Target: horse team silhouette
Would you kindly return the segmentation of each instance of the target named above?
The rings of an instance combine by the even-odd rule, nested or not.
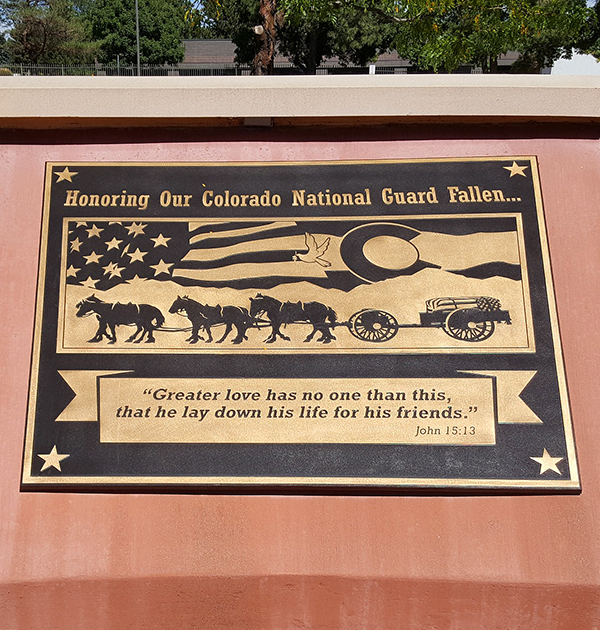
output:
[[[107,303],[93,295],[77,303],[77,317],[85,317],[96,313],[98,321],[98,328],[96,334],[87,342],[94,343],[102,341],[103,337],[107,338],[109,343],[113,344],[117,341],[116,332],[116,327],[120,325],[136,325],[136,331],[124,341],[139,343],[146,337],[146,342],[155,343],[153,332],[162,326],[165,320],[164,316],[158,308],[148,304],[135,304]]]
[[[203,304],[186,296],[178,296],[169,309],[169,313],[182,315],[188,318],[191,324],[191,335],[185,340],[192,345],[203,339],[206,343],[214,342],[211,327],[225,324],[225,331],[216,343],[223,343],[235,327],[237,333],[231,341],[235,344],[239,344],[248,339],[247,332],[249,328],[270,327],[270,333],[263,343],[273,343],[279,338],[286,341],[291,339],[281,332],[281,327],[295,323],[311,324],[313,328],[303,342],[310,342],[319,333],[316,341],[326,344],[336,339],[331,330],[337,324],[337,315],[333,309],[319,302],[282,302],[270,296],[258,293],[255,298],[250,298],[250,310],[237,306],[224,306]],[[76,317],[85,317],[95,314],[98,321],[98,328],[95,335],[87,342],[98,343],[105,337],[110,345],[117,342],[116,327],[123,325],[135,325],[137,330],[124,341],[136,343],[155,343],[155,330],[181,331],[190,329],[162,329],[165,318],[158,308],[150,304],[114,303],[104,302],[93,294],[76,304]],[[206,339],[200,336],[201,329],[206,335]]]

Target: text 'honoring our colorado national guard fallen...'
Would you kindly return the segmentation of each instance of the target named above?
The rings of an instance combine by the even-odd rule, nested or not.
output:
[[[579,485],[535,157],[517,157],[365,162],[196,164],[192,163],[60,163],[47,166],[36,319],[23,478],[24,487],[120,486],[260,485],[552,490],[576,491]]]

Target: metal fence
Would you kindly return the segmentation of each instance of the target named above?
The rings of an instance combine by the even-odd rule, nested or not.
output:
[[[112,76],[137,76],[137,69],[136,65],[119,65],[115,64],[105,65],[36,65],[14,64],[0,64],[0,76]],[[231,64],[212,65],[204,64],[180,64],[176,66],[142,66],[140,70],[140,76],[239,76],[250,75],[250,67]],[[401,65],[380,65],[374,64],[365,67],[351,66],[342,66],[338,64],[326,63],[317,69],[317,75],[364,74],[402,74],[422,72],[417,68],[405,64]],[[291,64],[276,64],[274,68],[274,75],[299,75],[303,73]],[[481,70],[466,66],[456,71],[460,73],[475,73]]]

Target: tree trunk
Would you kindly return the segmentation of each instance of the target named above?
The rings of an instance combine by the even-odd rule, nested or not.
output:
[[[314,25],[309,34],[308,56],[307,60],[306,73],[312,75],[316,75],[317,65],[317,41],[318,35],[316,26]]]
[[[251,71],[253,75],[269,75],[273,74],[273,67],[275,54],[276,34],[275,16],[277,11],[276,6],[276,0],[261,0],[259,13],[260,15],[260,26],[262,26],[262,32],[257,35],[259,43],[259,49],[253,60]]]

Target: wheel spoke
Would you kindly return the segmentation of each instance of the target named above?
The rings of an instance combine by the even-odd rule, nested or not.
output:
[[[364,341],[375,342],[384,342],[392,338],[396,335],[398,328],[398,324],[393,316],[383,311],[371,310],[365,310],[351,317],[349,331],[356,337]]]
[[[486,315],[481,311],[477,309],[458,309],[449,313],[442,327],[446,333],[456,339],[464,341],[473,342],[483,341],[491,336],[495,329],[495,325],[493,321],[485,318]]]

